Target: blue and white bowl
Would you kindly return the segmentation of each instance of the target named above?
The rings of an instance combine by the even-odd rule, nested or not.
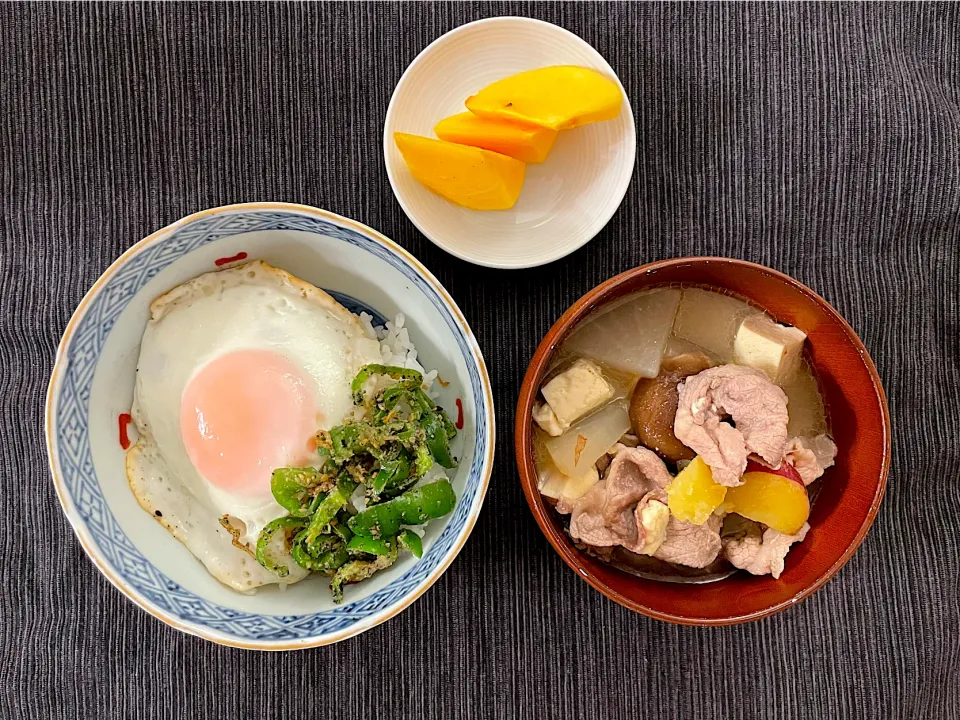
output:
[[[220,643],[252,649],[287,650],[332,643],[363,632],[400,612],[427,590],[453,561],[475,525],[490,477],[494,450],[494,412],[490,383],[480,349],[461,311],[433,275],[405,250],[366,226],[315,208],[279,203],[257,203],[214,208],[187,217],[138,242],[109,267],[81,302],[63,334],[46,402],[46,435],[50,466],[59,499],[85,551],[104,575],[133,602],[175,628]],[[331,292],[352,311],[364,309],[383,320],[402,312],[424,367],[437,369],[450,385],[440,389],[440,403],[455,413],[458,399],[462,405],[462,456],[452,481],[459,499],[453,514],[428,526],[423,559],[405,556],[394,567],[349,590],[344,605],[334,606],[325,585],[328,579],[314,576],[281,592],[276,586],[245,596],[218,583],[192,554],[140,508],[126,481],[119,426],[131,406],[140,340],[147,322],[149,303],[157,296],[192,277],[242,259],[262,259]]]

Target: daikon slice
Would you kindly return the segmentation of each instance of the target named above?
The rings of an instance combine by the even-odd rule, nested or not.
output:
[[[599,472],[595,466],[591,465],[586,471],[579,476],[568,478],[567,482],[564,488],[563,493],[564,497],[573,500],[580,498],[588,492],[599,480]]]
[[[618,400],[574,425],[561,436],[549,439],[545,444],[550,455],[560,472],[571,477],[579,477],[584,473],[631,427],[625,400]]]
[[[654,377],[659,373],[660,360],[680,302],[681,290],[674,288],[665,288],[640,293],[614,303],[585,320],[564,343],[565,350],[597,361],[611,368],[643,377]]]
[[[682,298],[679,304],[673,329],[673,334],[682,339],[698,345],[723,363],[732,362],[735,336],[743,319],[761,312],[744,302],[717,292],[695,288],[687,288],[682,291]]]
[[[549,458],[537,466],[538,482],[538,490],[543,495],[555,499],[559,499],[563,494],[564,489],[569,478],[560,471]]]
[[[562,473],[548,457],[537,466],[538,474],[538,490],[545,496],[555,499],[563,497],[570,499],[576,499],[587,493],[599,480],[599,475],[596,467],[592,465],[577,477],[570,477]]]
[[[671,335],[667,340],[663,356],[664,358],[699,352],[709,355],[704,348],[690,341]]]

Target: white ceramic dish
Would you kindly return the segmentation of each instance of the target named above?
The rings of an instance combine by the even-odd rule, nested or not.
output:
[[[559,64],[591,67],[616,80],[616,74],[599,53],[581,38],[558,26],[529,18],[499,17],[466,24],[440,37],[419,54],[400,79],[389,105],[384,125],[384,156],[390,183],[402,209],[423,234],[443,249],[469,262],[497,268],[520,268],[541,265],[565,256],[589,242],[608,222],[621,203],[632,176],[636,152],[636,134],[632,112],[625,94],[621,113],[616,119],[562,132],[546,162],[528,165],[525,184],[517,204],[511,210],[478,212],[459,207],[430,192],[412,177],[394,143],[393,134],[398,131],[434,137],[433,126],[445,116],[465,111],[464,100],[490,83],[517,72]]]
[[[50,465],[59,499],[84,549],[104,575],[133,602],[175,628],[224,644],[266,650],[295,649],[336,642],[381,623],[407,607],[445,571],[466,540],[479,514],[491,471],[495,439],[492,394],[482,355],[462,314],[442,286],[418,261],[385,237],[356,222],[314,208],[278,203],[258,203],[217,208],[192,215],[138,242],[111,265],[83,299],[63,334],[47,397],[46,434]],[[218,583],[189,551],[141,509],[127,485],[118,427],[119,414],[130,411],[140,342],[152,298],[179,284],[244,253],[246,259],[263,259],[332,292],[352,310],[366,309],[388,319],[402,311],[423,363],[451,381],[439,400],[456,418],[456,401],[463,403],[462,459],[452,481],[459,500],[452,514],[428,526],[423,559],[405,556],[396,566],[348,590],[344,604],[335,607],[326,588],[328,578],[311,577],[282,592],[275,586],[244,596]]]

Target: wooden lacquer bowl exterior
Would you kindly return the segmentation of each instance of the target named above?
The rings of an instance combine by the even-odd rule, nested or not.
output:
[[[807,597],[831,578],[859,547],[875,517],[885,490],[891,455],[890,419],[885,394],[875,367],[858,336],[830,304],[796,280],[764,266],[725,258],[683,258],[644,265],[612,278],[583,296],[556,322],[540,344],[525,375],[517,407],[515,437],[517,462],[526,498],[541,529],[565,562],[593,587],[620,604],[654,618],[691,625],[724,625],[756,620],[782,610]],[[677,282],[728,290],[762,307],[779,320],[801,328],[808,336],[808,353],[817,373],[839,452],[834,467],[828,469],[809,521],[812,528],[805,541],[792,549],[781,578],[757,577],[741,572],[713,584],[689,585],[658,582],[629,575],[576,550],[556,514],[539,494],[532,449],[533,433],[531,409],[554,350],[577,324],[594,309],[629,293]]]

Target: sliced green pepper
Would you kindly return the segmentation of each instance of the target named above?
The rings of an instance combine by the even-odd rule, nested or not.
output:
[[[351,459],[356,455],[370,452],[371,450],[377,450],[385,441],[384,432],[364,422],[356,422],[335,427],[331,431],[332,455],[338,462],[345,462]]]
[[[331,533],[319,535],[312,539],[309,538],[309,526],[297,533],[293,540],[291,554],[296,558],[299,550],[317,558],[323,553],[343,544],[345,542],[336,534]]]
[[[335,427],[330,433],[332,457],[340,464],[349,461],[357,455],[368,455],[380,459],[387,453],[392,442],[400,440],[400,435],[408,429],[405,423],[391,423],[375,426],[365,422],[354,422]]]
[[[346,562],[344,543],[341,538],[333,534],[321,535],[312,543],[307,542],[307,530],[305,529],[297,533],[292,544],[291,555],[298,565],[312,571],[322,571],[331,570]],[[338,557],[344,558],[338,565],[331,567],[331,563],[335,562]]]
[[[403,399],[409,394],[409,390],[403,385],[393,385],[382,390],[376,398],[374,404],[377,409],[373,419],[377,422],[382,422],[387,415],[392,412],[402,399]]]
[[[387,540],[382,540],[367,536],[355,535],[346,546],[347,552],[351,555],[362,554],[377,555],[377,556],[389,554],[395,548],[395,542],[393,539]]]
[[[394,487],[398,485],[408,478],[410,474],[410,463],[409,456],[405,451],[401,449],[397,457],[381,463],[379,472],[374,478],[371,488],[375,496],[379,496],[383,491],[389,487]]]
[[[290,467],[274,469],[271,478],[271,491],[276,501],[292,515],[300,517],[307,517],[313,514],[319,501],[316,489],[321,486],[327,477],[314,468],[310,467],[298,468]]]
[[[372,505],[387,501],[395,498],[407,491],[418,482],[420,478],[412,473],[410,476],[395,486],[390,487],[375,501],[369,501],[367,505]]]
[[[416,525],[447,514],[457,502],[450,481],[442,480],[409,490],[436,462],[448,468],[455,464],[448,444],[457,431],[445,413],[424,390],[422,373],[406,368],[376,364],[363,367],[350,385],[354,402],[368,410],[368,421],[350,422],[316,433],[318,460],[315,468],[281,468],[274,472],[270,485],[276,500],[292,515],[270,523],[257,539],[257,558],[264,566],[284,577],[294,568],[294,562],[308,570],[334,575],[331,587],[336,602],[342,602],[344,585],[361,581],[394,563],[401,548],[421,557],[424,549],[420,536],[403,525]],[[348,500],[360,483],[366,487],[368,508],[358,514]],[[364,391],[367,380],[377,375],[394,379],[393,383],[378,383],[379,390],[371,400]]]
[[[415,476],[422,477],[432,467],[434,460],[432,453],[427,445],[424,443],[419,445],[416,450],[415,465]]]
[[[294,560],[302,567],[313,572],[331,574],[350,559],[345,546],[341,544],[330,550],[325,551],[316,556],[309,554],[299,546],[295,546],[292,552]]]
[[[281,517],[273,520],[266,525],[258,537],[256,548],[256,558],[261,565],[281,577],[286,577],[290,572],[286,561],[291,555],[291,536],[303,529],[306,522],[304,518],[290,517]]]
[[[307,552],[303,544],[294,544],[291,550],[291,555],[294,561],[301,567],[308,570],[312,570],[311,565],[315,562],[315,558]]]
[[[420,423],[425,432],[427,446],[436,462],[446,468],[453,468],[455,464],[450,453],[449,440],[442,418],[435,412],[426,413],[421,419]]]
[[[360,406],[364,404],[363,386],[372,375],[385,375],[394,379],[404,381],[418,385],[422,383],[422,374],[417,371],[397,366],[387,366],[380,364],[372,364],[362,367],[351,384],[351,393],[355,405]]]
[[[398,432],[391,437],[398,443],[409,453],[414,456],[415,466],[418,461],[417,454],[423,450],[426,444],[426,438],[422,427],[418,424],[412,423],[408,423],[402,431]],[[432,465],[432,458],[430,463]]]
[[[347,524],[348,520],[352,515],[346,509],[337,514],[336,522],[331,522],[331,528],[334,534],[338,536],[344,543],[348,542],[354,536]]]
[[[312,544],[321,534],[328,534],[331,529],[331,522],[346,505],[357,486],[357,482],[345,477],[341,477],[336,486],[323,498],[310,521],[307,531],[306,541]]]
[[[319,571],[325,574],[331,574],[350,560],[345,546],[341,545],[335,549],[325,553],[318,559]]]
[[[446,430],[448,439],[452,440],[456,437],[457,433],[456,425],[449,417],[444,409],[438,407],[436,410],[440,416]]]
[[[443,479],[410,490],[391,500],[368,508],[348,521],[349,528],[356,534],[382,538],[392,537],[399,532],[401,525],[415,525],[446,515],[455,505],[456,497],[449,480]]]
[[[317,449],[318,457],[319,458],[317,464],[321,473],[325,474],[328,476],[335,477],[339,466],[332,456],[332,448],[318,445]],[[325,432],[324,437],[327,442],[329,442],[329,433]]]
[[[436,404],[420,386],[412,389],[411,393],[413,397],[413,405],[423,414],[436,409]]]
[[[374,415],[374,421],[382,421],[393,413],[395,408],[403,401],[409,409],[409,416],[407,420],[415,422],[425,414],[432,412],[437,407],[423,389],[418,385],[394,385],[383,390],[374,401],[377,411]]]
[[[398,534],[397,539],[401,548],[405,549],[412,553],[416,558],[421,558],[423,553],[422,538],[411,530],[405,528]]]
[[[376,556],[373,561],[355,560],[346,563],[336,571],[330,586],[334,602],[340,604],[343,600],[343,585],[358,583],[370,577],[380,570],[387,568],[394,563],[397,557],[397,551],[395,546],[388,554]]]
[[[362,429],[359,422],[337,426],[330,431],[331,447],[330,452],[333,459],[338,462],[345,462],[364,449],[360,441]]]

